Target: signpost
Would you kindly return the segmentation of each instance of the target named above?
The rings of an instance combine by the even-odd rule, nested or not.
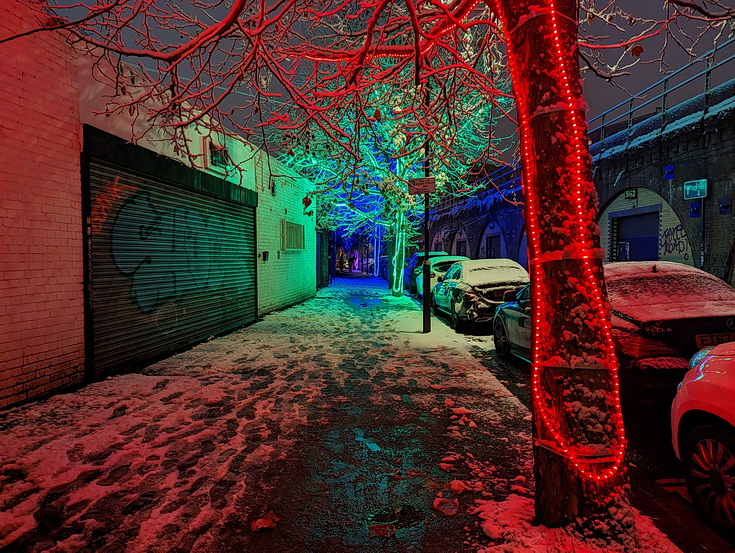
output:
[[[409,194],[415,195],[422,194],[427,194],[435,192],[435,177],[425,177],[421,178],[409,179]]]
[[[424,194],[424,215],[423,228],[425,252],[422,269],[423,273],[423,332],[428,334],[431,330],[430,296],[431,294],[430,286],[429,263],[429,256],[430,246],[428,232],[429,227],[428,223],[429,213],[429,194],[435,192],[435,178],[427,176],[429,172],[428,159],[428,138],[426,144],[425,171],[426,177],[413,179],[409,179],[409,193],[413,195]]]
[[[705,198],[707,195],[707,179],[698,179],[700,180],[695,180],[684,182],[683,186],[684,190],[684,200],[692,200],[701,198]]]
[[[700,268],[704,268],[705,256],[707,245],[705,238],[705,210],[704,199],[707,195],[707,179],[698,179],[684,182],[683,186],[684,190],[684,200],[700,200],[699,202],[693,201],[690,205],[690,216],[701,216],[701,238],[700,261]],[[699,205],[699,212],[695,215],[697,202]]]

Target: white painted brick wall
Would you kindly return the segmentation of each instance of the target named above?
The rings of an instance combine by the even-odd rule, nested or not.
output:
[[[305,211],[314,211],[314,204],[305,210],[302,200],[310,190],[310,184],[306,180],[294,177],[292,172],[283,164],[272,157],[269,162],[262,151],[255,159],[256,190],[259,196],[259,204],[256,215],[257,237],[258,311],[260,315],[298,303],[314,296],[316,291],[316,244],[315,215],[306,215]],[[305,250],[282,250],[281,223],[283,219],[293,223],[304,225]],[[268,251],[268,261],[263,260],[263,251]],[[271,189],[271,176],[276,186]]]
[[[0,96],[3,100],[0,131],[0,408],[81,382],[84,370],[83,297],[81,195],[79,152],[81,145],[78,103],[78,87],[69,47],[59,33],[43,33],[0,44]],[[28,28],[35,20],[29,9],[15,0],[5,0],[0,11],[0,36],[5,37]]]

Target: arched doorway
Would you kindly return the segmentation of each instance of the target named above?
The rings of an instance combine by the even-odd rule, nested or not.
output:
[[[444,241],[443,236],[441,232],[435,232],[430,243],[430,247],[432,251],[443,251],[444,245]]]
[[[665,199],[654,191],[644,188],[631,188],[623,191],[610,202],[600,215],[601,243],[606,252],[605,261],[672,261],[694,265],[691,244],[685,228],[678,216]]]
[[[481,259],[488,258],[503,258],[508,257],[507,247],[503,236],[499,226],[495,221],[491,221],[486,226],[479,240],[478,247],[477,257]]]
[[[468,256],[469,249],[468,244],[468,237],[466,231],[461,227],[455,232],[451,250],[449,253],[452,255]]]

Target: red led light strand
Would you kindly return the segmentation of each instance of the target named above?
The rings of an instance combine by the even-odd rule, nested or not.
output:
[[[590,259],[599,258],[599,249],[589,250],[590,242],[586,223],[590,215],[584,201],[585,167],[584,158],[587,154],[583,133],[584,126],[580,119],[571,89],[558,31],[556,5],[551,0],[548,13],[539,15],[549,15],[552,23],[554,44],[559,64],[557,68],[562,77],[562,87],[572,124],[571,143],[575,160],[573,172],[576,235],[571,243],[582,247],[576,252],[562,252],[564,258],[581,258],[586,283],[592,294],[592,305],[603,334],[603,348],[611,366],[609,370],[612,384],[612,417],[618,445],[609,457],[592,461],[574,453],[573,449],[555,425],[555,418],[542,397],[541,374],[545,368],[540,358],[541,330],[546,314],[540,262],[547,261],[540,251],[538,220],[538,199],[536,193],[536,175],[529,130],[530,114],[524,98],[516,94],[516,102],[518,110],[524,172],[524,195],[526,199],[526,222],[531,252],[530,261],[534,307],[534,333],[532,345],[532,391],[536,412],[541,417],[541,423],[555,443],[554,449],[569,459],[579,473],[590,480],[603,481],[617,474],[622,465],[625,452],[625,440],[619,396],[619,382],[615,368],[617,364],[607,314],[600,289],[597,285]],[[507,39],[508,56],[514,81],[524,77],[516,64],[511,41]],[[499,4],[497,10],[504,28],[508,29],[508,21]],[[601,471],[589,465],[610,462],[610,467]]]
[[[589,232],[591,212],[585,198],[585,191],[589,185],[586,175],[586,160],[588,153],[584,133],[585,125],[580,116],[580,111],[573,94],[567,67],[565,54],[562,49],[558,26],[558,14],[554,0],[549,0],[552,36],[558,61],[557,69],[561,76],[562,91],[569,109],[568,113],[571,121],[571,143],[574,159],[572,173],[574,190],[573,197],[576,208],[574,225],[577,236],[572,242],[582,246],[581,260],[585,279],[584,285],[591,294],[591,303],[597,318],[596,324],[602,328],[603,348],[610,364],[608,369],[612,384],[612,419],[617,440],[617,446],[609,458],[612,466],[601,471],[585,468],[586,462],[573,454],[569,457],[574,466],[585,476],[599,481],[608,479],[616,474],[622,465],[625,452],[625,438],[619,394],[619,381],[617,373],[617,363],[611,333],[611,326],[608,320],[602,293],[594,274],[594,268],[587,253],[591,242]],[[554,428],[550,427],[555,439],[562,448],[566,445]],[[534,385],[536,401],[541,401],[538,384]]]

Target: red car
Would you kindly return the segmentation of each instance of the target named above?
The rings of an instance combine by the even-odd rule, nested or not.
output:
[[[636,379],[636,387],[649,387],[668,386],[673,398],[673,388],[688,368],[688,359],[701,348],[735,340],[735,289],[715,276],[690,266],[673,262],[651,261],[647,262],[616,262],[604,264],[604,272],[612,315],[613,335],[622,369],[621,380],[632,378],[645,371],[645,377]],[[530,356],[530,305],[528,289],[522,289],[514,300],[500,305],[496,311],[493,328],[496,351],[501,357],[518,356],[527,360]]]

